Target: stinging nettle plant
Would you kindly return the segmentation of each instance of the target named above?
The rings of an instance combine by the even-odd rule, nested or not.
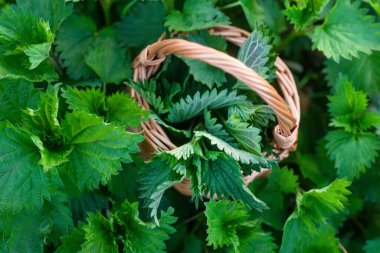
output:
[[[162,0],[158,1],[112,0],[85,1],[73,0],[2,0],[0,7],[0,252],[268,252],[377,252],[380,247],[380,189],[378,183],[380,179],[380,4],[374,0],[237,0]],[[293,132],[299,132],[297,147],[285,160],[283,153],[277,154],[273,134],[279,115],[260,96],[232,74],[207,63],[176,54],[170,55],[163,49],[152,56],[157,44],[140,53],[159,39],[172,38],[199,44],[232,55],[268,82],[288,101],[289,89],[277,84],[276,58],[280,56],[293,74],[301,102],[302,121]],[[159,125],[167,138],[150,135]],[[154,150],[149,142],[155,139],[163,144]],[[141,60],[146,64],[145,73],[139,72]],[[250,184],[244,180],[258,174]],[[162,65],[150,72],[157,62]],[[250,32],[244,33],[230,24]]]

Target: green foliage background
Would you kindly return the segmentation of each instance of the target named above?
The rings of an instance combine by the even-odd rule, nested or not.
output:
[[[380,3],[375,0],[185,0],[142,1],[136,0],[0,0],[0,252],[290,252],[380,252]],[[204,63],[178,57],[169,57],[156,78],[145,82],[133,82],[133,60],[143,48],[152,43],[163,33],[172,31],[190,32],[182,38],[234,54],[263,77],[274,84],[274,61],[277,54],[283,58],[294,74],[300,94],[302,110],[298,149],[281,163],[265,158],[264,152],[271,152],[269,137],[275,120],[273,114],[258,97],[223,72]],[[156,156],[144,162],[138,155],[143,138],[139,125],[153,117],[169,132],[179,148]],[[231,47],[220,37],[210,36],[204,29],[228,23],[253,32],[241,50]],[[256,180],[247,188],[241,179],[242,173],[249,173],[261,166],[271,168],[271,174]],[[170,187],[186,177],[192,178],[193,197],[184,197]],[[144,110],[125,92],[130,86],[148,100],[152,108],[151,112]],[[203,197],[202,192],[220,197],[218,201]]]

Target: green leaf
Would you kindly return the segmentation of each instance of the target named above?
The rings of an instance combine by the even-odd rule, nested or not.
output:
[[[147,1],[143,2],[138,2],[129,10],[128,15],[122,18],[122,20],[116,23],[116,29],[117,29],[120,41],[126,46],[131,47],[144,47],[156,41],[161,35],[164,31],[165,13],[164,5],[160,2],[152,1]]]
[[[139,152],[137,144],[142,141],[143,137],[139,134],[130,133],[125,131],[123,127],[117,127],[111,124],[104,123],[103,119],[83,111],[79,111],[69,114],[67,114],[62,126],[66,139],[74,148],[70,155],[68,166],[69,175],[73,178],[80,190],[87,188],[87,189],[98,188],[99,183],[104,184],[110,179],[111,175],[115,175],[121,168],[120,161],[127,162],[131,161],[130,154]]]
[[[56,42],[58,51],[63,61],[63,66],[67,68],[67,73],[70,78],[75,79],[87,79],[94,76],[93,71],[84,63],[85,56],[88,50],[92,45],[94,41],[93,36],[97,30],[96,24],[94,22],[90,17],[82,15],[71,15],[62,25],[58,33]]]
[[[28,108],[26,112],[24,119],[30,130],[39,133],[48,135],[46,138],[52,141],[61,139],[60,133],[61,135],[60,123],[58,119],[59,102],[58,95],[60,84],[54,86],[48,85],[47,92],[42,94],[40,100],[38,104],[38,108],[35,110]],[[44,141],[46,141],[44,137]]]
[[[207,231],[208,235],[207,237],[208,245],[212,245],[216,249],[225,246],[233,246],[227,249],[227,252],[248,252],[254,250],[255,252],[274,253],[277,247],[273,240],[272,236],[268,233],[263,232],[260,227],[260,223],[252,218],[245,206],[240,203],[226,200],[221,200],[219,201],[210,201],[206,206],[205,214],[207,218],[207,224],[208,228]]]
[[[54,33],[57,31],[61,24],[72,12],[72,4],[66,4],[67,1],[63,0],[17,0],[17,5],[24,10],[32,12],[35,16],[40,17],[49,22],[51,29]]]
[[[38,211],[34,210],[35,211],[25,211],[15,214],[5,213],[1,213],[0,227],[0,231],[1,239],[6,242],[2,245],[0,243],[0,250],[3,252],[43,252],[44,247],[44,243],[49,233],[50,228],[50,224],[49,220],[45,217]]]
[[[246,186],[243,180],[240,166],[235,160],[221,152],[215,152],[215,157],[211,157],[207,160],[202,160],[201,164],[202,168],[202,178],[204,194],[208,194],[212,196],[216,195],[220,199],[230,197],[245,204],[245,205],[251,209],[253,208],[259,211],[267,210],[266,204],[254,196]]]
[[[338,62],[343,58],[350,60],[354,57],[357,58],[359,55],[359,51],[370,55],[373,50],[379,50],[380,41],[379,24],[374,23],[374,17],[367,15],[368,10],[364,9],[360,9],[360,2],[349,3],[352,1],[342,0],[338,0],[335,6],[328,14],[323,24],[323,25],[317,27],[312,35],[313,47],[323,52],[326,57]]]
[[[82,250],[85,252],[95,252],[114,253],[118,253],[118,246],[116,240],[113,236],[114,230],[112,223],[105,218],[99,212],[95,214],[91,213],[87,220],[88,224],[83,226],[83,230],[85,231],[85,241],[82,245]]]
[[[141,168],[139,174],[140,180],[140,187],[139,189],[141,193],[139,197],[143,199],[144,206],[151,209],[150,216],[154,218],[156,223],[158,224],[157,212],[162,198],[165,191],[175,184],[182,181],[186,175],[181,175],[172,169],[173,166],[166,160],[159,157],[157,157],[150,162],[145,166]]]
[[[335,237],[335,229],[330,223],[329,219],[333,214],[340,213],[344,210],[344,205],[346,205],[348,201],[347,196],[351,193],[347,189],[350,184],[350,182],[345,179],[338,179],[329,185],[321,189],[313,189],[297,197],[297,208],[288,219],[285,225],[281,248],[279,252],[340,252],[338,245],[338,241]]]
[[[106,98],[106,102],[107,112],[107,117],[108,121],[113,122],[119,125],[135,128],[140,127],[142,122],[147,120],[149,117],[149,111],[145,110],[132,98],[128,94],[124,92],[123,93],[117,92]]]
[[[326,137],[327,142],[326,146],[330,159],[335,162],[335,166],[338,170],[337,172],[340,177],[347,177],[350,179],[357,177],[374,163],[375,159],[378,155],[378,151],[380,150],[380,141],[378,135],[371,133],[350,133],[343,130],[335,130],[329,132]]]
[[[236,115],[229,117],[229,118],[225,123],[224,125],[228,133],[232,136],[245,148],[249,151],[256,154],[261,154],[261,148],[260,144],[261,142],[260,129],[251,126],[247,123],[242,121]]]
[[[194,77],[194,80],[202,83],[208,86],[209,89],[212,89],[214,85],[221,86],[226,80],[225,74],[222,70],[212,66],[204,62],[198,61],[200,60],[189,59],[185,57],[180,58],[188,65],[190,74]],[[221,36],[214,36],[210,35],[208,31],[201,31],[198,33],[190,33],[187,37],[189,41],[195,42],[199,44],[214,48],[215,49],[223,52],[227,49],[227,44]]]
[[[222,12],[218,9],[213,6],[213,2],[210,0],[186,0],[182,12],[174,11],[167,16],[165,25],[169,27],[169,30],[184,31],[199,30],[208,28],[213,27],[219,25],[224,25],[229,24],[229,18]]]
[[[188,96],[184,99],[182,98],[178,103],[172,104],[170,108],[168,117],[168,121],[172,123],[177,123],[185,121],[197,116],[201,115],[206,108],[211,110],[215,110],[233,105],[239,104],[245,101],[246,97],[243,95],[238,95],[236,91],[229,92],[226,89],[219,92],[215,89],[205,92],[201,95],[199,91],[192,97]]]
[[[284,13],[288,19],[295,27],[298,30],[304,29],[306,27],[316,21],[323,11],[328,3],[331,1],[327,0],[302,0],[296,1],[286,0],[285,3],[286,10],[285,8]]]
[[[377,81],[380,80],[380,68],[376,67],[380,65],[380,51],[375,51],[369,55],[360,53],[358,58],[355,58],[351,60],[342,59],[338,64],[331,59],[326,61],[326,66],[324,70],[327,76],[328,84],[333,87],[334,87],[337,79],[340,73],[344,73],[352,82],[355,88],[359,90],[363,90],[369,94],[380,93],[380,83]]]
[[[229,144],[222,140],[206,132],[200,131],[194,131],[195,137],[202,138],[202,137],[206,138],[210,141],[211,145],[216,145],[219,150],[224,151],[227,155],[231,156],[234,160],[238,161],[244,164],[254,164],[259,165],[263,167],[269,167],[268,161],[266,159],[262,154],[258,155],[242,150],[235,148]]]
[[[376,238],[378,239],[375,239],[367,241],[365,247],[364,246],[365,253],[376,253],[380,247],[380,238]]]
[[[232,146],[236,147],[236,143],[235,141],[221,124],[218,123],[216,118],[212,118],[211,112],[205,110],[204,115],[204,121],[205,127],[208,133],[218,138],[223,140]]]
[[[54,36],[50,29],[49,25],[47,22],[16,6],[13,6],[2,11],[0,15],[0,51],[6,55],[21,55],[25,56],[25,60],[22,65],[30,69],[34,69],[37,67],[48,57],[51,45],[54,39]]]
[[[132,77],[132,74],[130,62],[130,57],[126,50],[118,45],[113,39],[108,37],[104,38],[100,37],[95,41],[93,48],[89,49],[89,50],[84,59],[85,63],[97,74],[104,83],[112,83],[119,84],[124,80],[128,78]]]
[[[276,67],[275,69],[274,63],[276,58],[272,51],[273,48],[271,44],[272,39],[265,30],[265,27],[257,27],[244,42],[238,53],[238,59],[240,60],[256,72],[262,77],[270,81],[275,77]]]
[[[2,79],[0,82],[0,120],[6,120],[15,124],[19,124],[21,120],[23,112],[21,112],[27,108],[31,108],[36,109],[38,102],[40,98],[40,92],[34,88],[32,83],[27,81],[21,80],[12,80]]]
[[[117,222],[125,227],[125,234],[123,235],[124,252],[131,252],[142,253],[146,252],[151,253],[157,252],[160,253],[164,253],[166,248],[164,241],[169,239],[169,234],[175,233],[175,229],[171,226],[176,222],[177,218],[171,215],[174,213],[174,209],[170,208],[165,212],[161,210],[160,226],[154,225],[150,223],[143,222],[139,217],[138,207],[138,203],[129,204],[126,200],[122,205],[120,209],[116,211],[114,217]]]
[[[74,228],[67,236],[63,237],[62,242],[62,243],[55,252],[58,253],[80,253],[81,251],[81,244],[83,244],[85,239],[85,234],[84,230],[80,227],[78,228]]]
[[[51,169],[56,168],[65,163],[69,161],[69,156],[73,149],[73,147],[63,147],[58,149],[50,150],[47,148],[38,136],[33,135],[31,138],[33,142],[38,148],[40,152],[41,158],[39,162],[40,165],[42,165],[45,172],[49,171]]]
[[[66,98],[66,102],[69,106],[69,109],[76,111],[85,111],[100,116],[104,114],[105,100],[104,94],[102,90],[98,88],[93,87],[84,89],[80,89],[67,86],[62,93],[62,97]]]
[[[255,181],[256,183],[250,185],[250,188],[257,197],[262,200],[267,204],[269,208],[266,212],[260,213],[255,213],[254,215],[263,220],[264,223],[276,229],[281,230],[285,223],[287,216],[286,211],[289,207],[289,203],[286,201],[288,194],[295,194],[299,186],[298,183],[298,177],[294,174],[293,170],[289,169],[286,167],[280,169],[279,167],[273,165],[271,172],[265,180],[259,180]],[[261,181],[265,181],[265,185],[261,184]]]
[[[58,75],[55,71],[53,64],[51,62],[47,61],[42,62],[39,66],[31,70],[25,65],[25,57],[22,55],[12,55],[10,56],[0,55],[0,79],[21,79],[26,80],[31,82],[54,81],[58,80]]]
[[[49,240],[53,241],[56,246],[61,242],[61,237],[65,236],[70,233],[68,231],[74,227],[71,210],[69,208],[67,196],[59,192],[57,192],[52,196],[51,201],[46,201],[44,204],[43,211],[46,216],[50,218],[51,224],[51,229],[49,237]]]
[[[367,95],[363,92],[355,90],[351,82],[344,76],[340,75],[336,82],[336,89],[335,93],[331,96],[329,96],[329,111],[333,118],[330,124],[336,127],[344,127],[346,131],[355,133],[358,132],[365,131],[375,126],[380,124],[380,116],[373,113],[367,112],[368,104],[368,100]]]
[[[42,167],[37,163],[40,159],[38,149],[34,144],[30,138],[30,133],[24,131],[10,124],[0,122],[0,184],[3,188],[0,192],[0,203],[3,209],[13,209],[18,210],[24,207],[30,209],[42,206],[44,199],[49,199],[50,197],[48,190],[48,176],[44,173]]]
[[[282,14],[280,5],[277,1],[255,0],[239,0],[240,4],[243,10],[250,27],[253,29],[259,24],[264,24],[268,26],[273,30],[279,33],[286,29],[286,24],[284,15]]]

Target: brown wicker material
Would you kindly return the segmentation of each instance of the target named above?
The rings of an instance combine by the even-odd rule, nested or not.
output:
[[[295,150],[297,142],[298,132],[298,127],[300,119],[300,107],[299,98],[295,82],[291,72],[284,62],[279,58],[277,58],[275,64],[277,68],[276,76],[283,95],[282,98],[275,89],[266,80],[261,77],[254,71],[236,58],[232,57],[227,54],[208,47],[181,39],[164,39],[161,37],[159,41],[145,48],[141,53],[134,61],[134,81],[143,80],[151,78],[157,71],[167,55],[175,54],[192,59],[196,59],[207,63],[224,71],[244,83],[259,95],[270,107],[274,112],[277,118],[278,124],[273,131],[273,144],[276,148],[280,158],[284,158],[288,156],[289,152]],[[145,140],[141,147],[144,156],[148,158],[152,152],[156,152],[160,149],[167,151],[176,148],[160,125],[155,120],[151,120],[141,125],[144,132]],[[249,35],[247,31],[231,26],[217,26],[208,31],[214,35],[220,35],[226,40],[235,45],[240,47]],[[190,189],[189,179],[185,179],[184,181],[174,186],[178,191],[184,195],[190,196],[192,193]],[[255,178],[267,175],[269,171],[263,168],[261,172],[254,172],[250,175],[244,176],[244,180],[247,185],[251,183]],[[132,89],[131,94],[145,109],[150,110],[149,103]]]

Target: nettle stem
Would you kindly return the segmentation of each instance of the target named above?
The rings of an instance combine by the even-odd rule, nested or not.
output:
[[[113,3],[113,0],[99,0],[100,3],[102,7],[105,17],[105,21],[107,26],[111,25],[111,7]]]
[[[225,5],[219,8],[222,10],[224,10],[237,7],[240,6],[240,1],[238,1]]]

